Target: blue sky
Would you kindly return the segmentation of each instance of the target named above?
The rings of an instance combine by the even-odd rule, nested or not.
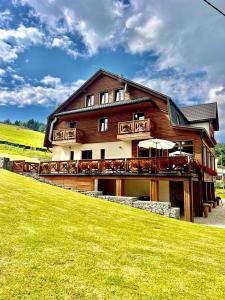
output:
[[[220,117],[225,111],[225,19],[201,0],[157,0],[87,0],[83,1],[59,0],[1,0],[0,5],[0,121],[9,118],[13,120],[35,118],[42,121],[46,121],[47,116],[99,68],[103,68],[137,81],[172,97],[177,104],[182,106],[208,102],[217,101]],[[221,117],[220,124],[221,130],[217,137],[220,141],[224,140],[225,126],[225,120]],[[225,11],[225,2],[221,0],[212,0],[221,10]]]

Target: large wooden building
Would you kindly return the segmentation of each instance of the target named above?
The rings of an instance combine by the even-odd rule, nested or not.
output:
[[[82,190],[101,190],[104,194],[143,197],[152,201],[162,201],[171,202],[172,206],[178,206],[184,214],[187,221],[192,221],[194,216],[202,216],[202,203],[214,198],[215,154],[215,144],[214,131],[219,130],[217,107],[217,103],[211,103],[186,107],[178,108],[171,98],[165,95],[122,77],[103,70],[99,70],[49,116],[45,140],[45,147],[52,147],[53,157],[51,162],[42,162],[40,166],[40,174],[53,181]],[[176,143],[175,147],[170,150],[145,149],[138,147],[139,141],[147,140],[152,138],[165,139]],[[177,156],[171,156],[174,152],[181,153]]]

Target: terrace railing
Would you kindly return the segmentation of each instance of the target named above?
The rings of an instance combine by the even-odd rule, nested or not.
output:
[[[139,120],[120,122],[118,124],[118,133],[119,135],[124,134],[128,134],[144,132],[150,132],[150,119],[146,119],[144,120]]]
[[[19,160],[17,161],[13,161],[12,167],[12,171],[18,173],[28,172],[31,173],[38,173],[39,171],[39,163],[29,162],[27,162],[23,160]]]
[[[63,161],[59,161],[41,162],[39,170],[40,174],[107,174],[124,174],[128,173],[139,174],[144,174],[164,172],[170,173],[185,172],[187,173],[192,172],[197,172],[194,161],[190,161],[189,157],[185,156],[181,156],[177,157],[167,157],[145,158],[112,159],[96,160],[83,160]]]
[[[69,128],[67,129],[61,129],[53,130],[53,141],[57,142],[62,141],[72,141],[80,143],[82,142],[82,138],[83,134],[81,130],[74,128]]]

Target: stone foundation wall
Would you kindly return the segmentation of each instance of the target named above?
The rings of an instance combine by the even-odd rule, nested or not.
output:
[[[171,207],[171,203],[167,202],[161,202],[145,201],[141,201],[139,200],[135,197],[115,196],[103,195],[105,196],[97,196],[98,198],[122,204],[141,209],[145,210],[162,215],[166,216],[171,218],[180,219],[180,208],[176,207]]]
[[[148,211],[173,218],[179,219],[180,217],[180,208],[176,207],[171,207],[171,203],[167,202],[162,202],[144,201],[138,201],[140,200],[133,202],[133,207],[146,210]]]
[[[130,206],[133,206],[133,203],[138,200],[136,197],[132,197],[118,196],[104,195],[102,196],[98,196],[98,198],[106,200],[113,202],[114,202]]]

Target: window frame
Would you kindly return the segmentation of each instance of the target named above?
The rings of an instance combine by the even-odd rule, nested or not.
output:
[[[107,90],[103,90],[105,91],[101,91],[99,94],[99,104],[104,104],[108,104],[109,102],[109,91]],[[104,95],[104,98],[105,100],[105,96],[106,92],[108,94],[107,98],[107,102],[104,100],[104,102],[102,103],[102,95]]]
[[[75,121],[69,121],[68,124],[68,128],[72,129],[76,128],[77,122]],[[74,127],[71,127],[72,122],[74,125]]]
[[[87,96],[86,94],[86,98],[85,105],[86,107],[90,107],[94,106],[94,94],[88,94]],[[93,102],[91,102],[91,105],[88,105],[88,100],[89,102],[88,97],[93,97],[92,100],[93,98]]]
[[[92,160],[93,158],[93,150],[81,150],[81,160]],[[88,154],[87,157],[88,158],[83,158],[83,154],[86,153],[87,153],[90,152],[91,154],[91,158],[88,157]]]
[[[99,119],[99,124],[98,129],[99,127],[99,132],[102,133],[107,132],[109,129],[109,121],[108,117],[103,117]],[[107,128],[104,129],[106,130],[101,130],[101,120],[107,120]],[[105,128],[105,125],[104,126]]]
[[[136,121],[141,121],[145,120],[145,113],[143,112],[135,112],[137,113],[133,113],[133,120]],[[135,119],[135,115],[139,115],[137,114],[143,114],[143,119],[138,119],[140,118]]]
[[[125,99],[125,90],[122,88],[118,88],[120,89],[115,89],[114,94],[114,102],[118,102],[126,100]],[[120,92],[118,91],[123,91],[123,98],[122,100],[120,95],[119,100],[117,100],[117,92]]]

